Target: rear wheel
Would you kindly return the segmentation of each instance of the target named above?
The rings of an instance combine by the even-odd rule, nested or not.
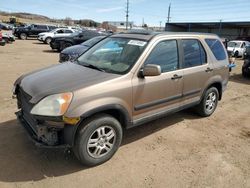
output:
[[[27,39],[27,34],[23,33],[20,34],[20,39],[25,40]]]
[[[64,49],[69,47],[73,45],[69,42],[64,42],[66,43],[61,44],[61,50],[60,48],[61,51],[64,50]]]
[[[234,52],[234,57],[238,58],[237,57],[239,56],[239,52],[237,51]]]
[[[47,37],[45,40],[45,43],[50,44],[50,43],[52,39],[51,37]]]
[[[109,160],[115,153],[119,147],[121,143],[122,139],[122,128],[118,120],[111,116],[106,114],[101,114],[92,117],[87,121],[83,123],[81,127],[78,131],[75,145],[73,149],[75,154],[81,163],[87,166],[93,166],[101,164]]]
[[[218,89],[214,87],[210,87],[205,93],[200,103],[197,107],[197,110],[198,114],[204,117],[206,117],[212,115],[216,108],[218,103],[219,95]]]

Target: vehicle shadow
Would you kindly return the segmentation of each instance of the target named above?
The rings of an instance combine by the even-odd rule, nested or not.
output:
[[[40,42],[33,42],[33,44],[44,45],[48,45],[46,43]]]
[[[0,155],[0,182],[12,182],[35,181],[41,180],[47,177],[57,177],[88,169],[89,168],[84,167],[78,162],[73,153],[62,149],[47,149],[37,148],[29,139],[25,131],[17,121],[18,120],[11,120],[6,122],[0,123],[0,148],[1,146]],[[142,138],[182,121],[185,119],[195,119],[200,118],[188,110],[189,111],[183,111],[149,123],[125,131],[123,142],[121,147]]]
[[[250,85],[250,78],[245,78],[241,75],[243,74],[232,74],[231,76],[230,74],[229,81],[230,81],[238,83]]]
[[[54,50],[43,50],[43,52],[48,53],[60,53],[58,51]]]

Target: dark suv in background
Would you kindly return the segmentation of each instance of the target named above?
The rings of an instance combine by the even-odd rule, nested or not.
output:
[[[25,40],[29,37],[37,37],[39,33],[46,32],[50,31],[58,27],[54,26],[43,25],[39,24],[41,25],[35,24],[33,24],[28,26],[22,27],[18,27],[13,30],[13,34],[20,39]]]
[[[246,46],[245,48],[244,57],[243,55],[244,59],[244,63],[242,67],[242,73],[243,77],[250,77],[250,46]]]
[[[77,32],[72,34],[72,35],[65,37],[55,37],[51,40],[50,45],[53,50],[61,51],[68,47],[75,45],[80,44],[94,37],[99,36],[105,36],[105,34],[101,34],[95,31],[88,30],[84,30],[84,31]]]

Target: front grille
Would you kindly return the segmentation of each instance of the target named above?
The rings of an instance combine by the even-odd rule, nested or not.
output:
[[[18,106],[20,109],[21,107],[23,117],[31,127],[35,133],[36,131],[37,133],[37,121],[34,117],[30,112],[32,109],[34,105],[33,104],[29,102],[32,97],[28,94],[21,89],[23,88],[20,88],[17,94]]]
[[[69,60],[70,58],[68,54],[60,53],[60,62],[70,61]]]

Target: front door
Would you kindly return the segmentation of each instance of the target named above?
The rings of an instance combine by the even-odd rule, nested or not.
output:
[[[159,115],[159,113],[165,112],[178,108],[180,105],[182,95],[183,77],[183,71],[179,69],[179,57],[177,41],[175,40],[162,40],[157,43],[149,55],[144,63],[144,66],[148,64],[155,64],[161,66],[161,75],[157,76],[140,78],[136,75],[134,77],[132,81],[133,89],[133,98],[134,112],[133,110],[134,121],[136,122],[155,115]]]

